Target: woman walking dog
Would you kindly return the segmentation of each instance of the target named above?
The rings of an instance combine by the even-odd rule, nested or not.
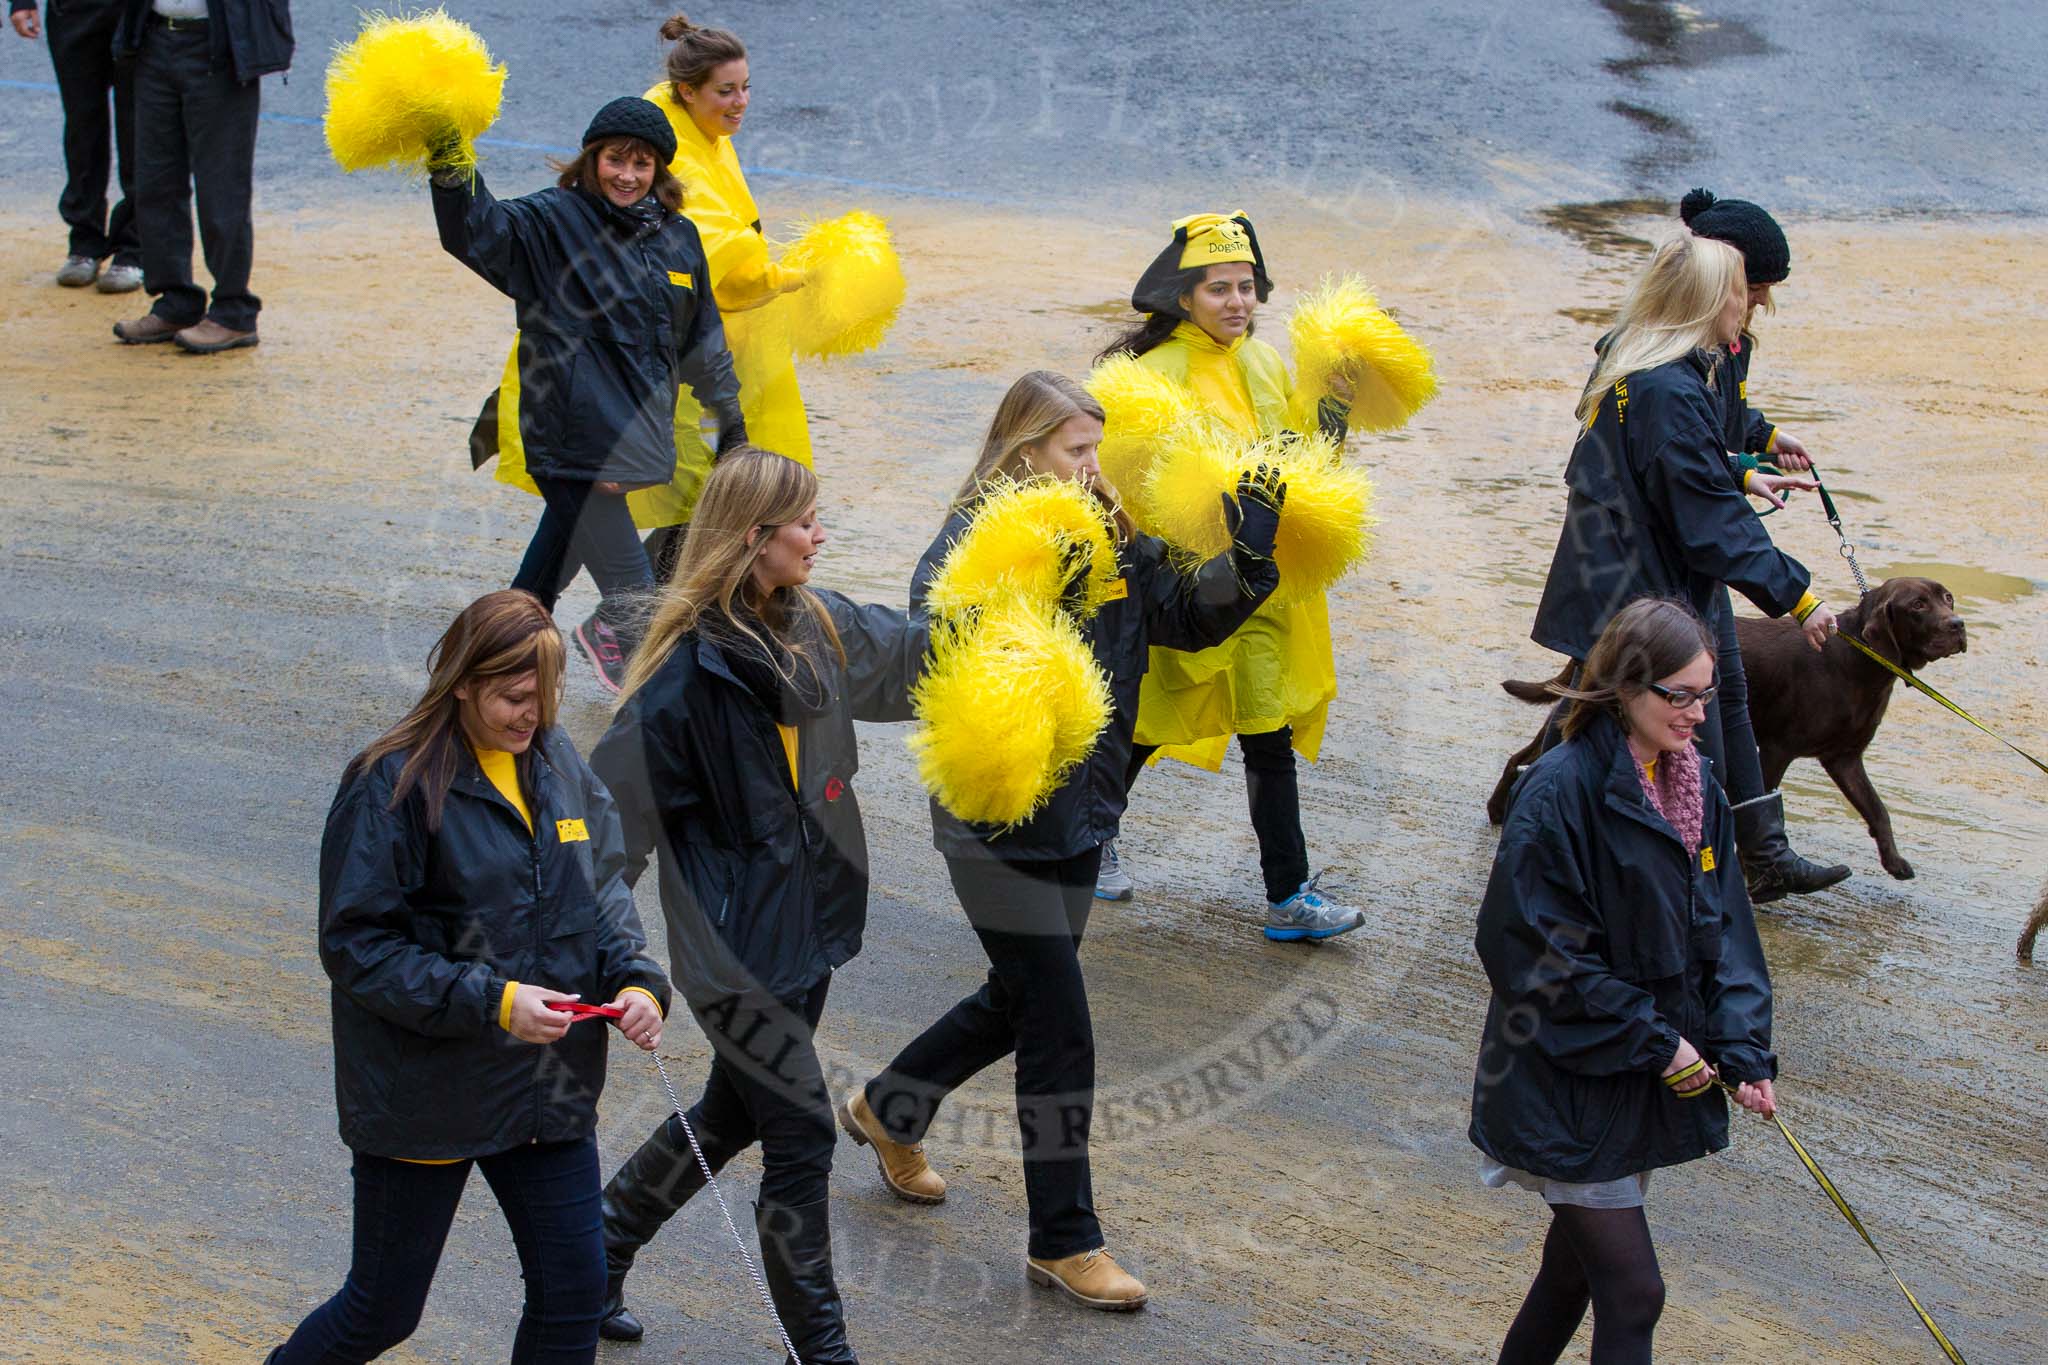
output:
[[[1816,650],[1835,629],[1834,613],[1811,593],[1808,570],[1776,548],[1732,476],[1724,442],[1727,346],[1738,340],[1748,304],[1741,255],[1726,243],[1685,232],[1662,244],[1632,288],[1582,393],[1577,412],[1580,429],[1565,474],[1569,492],[1566,516],[1530,634],[1535,641],[1582,663],[1614,612],[1639,595],[1676,596],[1707,621],[1719,615],[1724,583],[1739,590],[1769,616],[1796,615]],[[1698,735],[1720,782],[1725,766],[1719,708],[1709,711]]]
[[[1646,1365],[1665,1292],[1643,1207],[1651,1171],[1704,1156],[1728,1145],[1728,1118],[1716,1079],[1733,1084],[1740,1104],[1766,1116],[1774,1113],[1771,986],[1735,853],[1733,813],[1692,742],[1713,710],[1715,638],[1686,604],[1653,597],[1621,608],[1589,652],[1563,722],[1564,743],[1534,763],[1517,785],[1478,918],[1476,946],[1492,986],[1474,1087],[1470,1130],[1488,1186],[1519,1185],[1540,1194],[1552,1212],[1539,1270],[1499,1354],[1500,1365],[1546,1365],[1557,1360],[1592,1306],[1592,1365]]]
[[[604,598],[597,615],[576,632],[576,642],[608,691],[618,692],[626,655],[640,636],[639,613],[654,578],[625,500],[628,490],[667,484],[675,472],[674,412],[681,384],[718,417],[720,452],[747,439],[736,381],[699,234],[681,212],[682,188],[667,168],[676,151],[675,133],[660,109],[642,98],[622,98],[606,104],[588,124],[578,157],[561,166],[557,185],[514,200],[495,200],[473,170],[436,171],[431,186],[443,248],[516,302],[520,336],[509,375],[525,467],[547,504],[512,586],[531,592],[552,610],[569,563],[587,564]],[[503,389],[486,408],[486,424],[507,402]]]
[[[668,982],[650,957],[626,881],[619,822],[608,795],[556,724],[564,646],[546,611],[526,592],[498,591],[466,607],[432,650],[427,690],[404,718],[349,763],[328,816],[320,860],[320,958],[331,980],[336,1082],[342,1137],[354,1154],[354,1252],[345,1285],[268,1357],[270,1365],[323,1365],[367,1361],[407,1339],[416,1327],[472,1165],[481,1168],[510,1225],[526,1286],[525,1308],[509,1356],[515,1365],[576,1365],[594,1360],[604,1287],[594,1109],[605,1082],[606,1026],[560,1010],[581,1002],[610,1002],[620,1031],[645,1051],[659,1045]]]
[[[1059,375],[1036,371],[1020,378],[1004,396],[948,520],[917,567],[910,592],[914,609],[923,605],[929,583],[987,491],[1001,479],[1044,475],[1075,481],[1093,490],[1117,523],[1120,586],[1082,632],[1111,687],[1113,715],[1089,754],[1036,815],[1010,828],[965,824],[933,802],[934,842],[991,965],[987,980],[904,1048],[883,1073],[846,1098],[838,1114],[855,1142],[875,1148],[883,1184],[906,1202],[934,1205],[944,1199],[946,1184],[930,1167],[920,1145],[946,1095],[983,1070],[1012,1054],[1029,1223],[1026,1276],[1089,1307],[1119,1311],[1143,1306],[1148,1291],[1110,1257],[1094,1205],[1087,1148],[1095,1076],[1089,1004],[1078,953],[1096,888],[1102,846],[1116,836],[1141,680],[1158,649],[1200,649],[1218,644],[1245,622],[1278,583],[1271,557],[1285,489],[1264,471],[1244,474],[1232,504],[1234,548],[1185,574],[1174,567],[1161,540],[1133,533],[1096,461],[1104,411],[1081,387]]]
[[[713,1172],[758,1141],[763,1165],[756,1215],[764,1269],[776,1310],[803,1362],[853,1362],[831,1256],[828,1185],[835,1140],[831,1104],[813,1039],[836,970],[860,951],[868,890],[865,833],[851,784],[859,762],[852,722],[909,719],[909,690],[921,669],[927,633],[899,610],[863,605],[806,586],[827,534],[817,518],[817,481],[807,465],[753,447],[730,453],[711,471],[677,567],[625,676],[624,702],[591,760],[620,804],[629,883],[656,857],[671,965],[715,1052],[704,1090],[687,1119]],[[623,1302],[623,1282],[639,1250],[705,1182],[683,1126],[671,1115],[622,1165],[603,1190],[603,1233],[609,1273],[604,1336],[637,1340],[644,1328]]]

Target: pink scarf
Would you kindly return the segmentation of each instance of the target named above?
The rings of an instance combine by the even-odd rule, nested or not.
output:
[[[1703,796],[1698,753],[1689,745],[1679,750],[1662,753],[1655,762],[1656,774],[1654,781],[1645,766],[1636,765],[1637,774],[1649,803],[1667,822],[1691,850],[1699,846],[1703,822]]]

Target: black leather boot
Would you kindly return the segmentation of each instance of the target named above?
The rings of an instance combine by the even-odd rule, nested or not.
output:
[[[754,1205],[764,1274],[779,1316],[803,1365],[858,1365],[845,1333],[842,1304],[833,1271],[829,1221],[829,1199],[797,1207]]]
[[[598,1334],[607,1340],[638,1341],[645,1329],[623,1300],[623,1283],[639,1249],[655,1236],[664,1223],[704,1186],[704,1176],[676,1117],[672,1114],[623,1164],[600,1193],[608,1277],[605,1312]],[[732,1153],[700,1131],[698,1137],[713,1168],[721,1167]]]
[[[1852,875],[1848,865],[1820,865],[1792,851],[1785,832],[1782,790],[1734,806],[1740,860],[1753,905],[1775,901],[1789,894],[1806,894],[1837,884]]]

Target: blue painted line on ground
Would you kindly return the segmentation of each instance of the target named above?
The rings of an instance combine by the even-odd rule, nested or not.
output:
[[[742,166],[746,175],[917,197],[1016,208],[1028,207],[1025,203],[984,194],[757,165]],[[514,150],[535,151],[564,157],[576,155],[577,148],[484,135],[476,139],[477,146]],[[290,126],[320,127],[322,118],[266,111],[260,114],[261,120]],[[0,79],[0,89],[30,91],[55,95],[60,92],[54,83],[5,79]]]

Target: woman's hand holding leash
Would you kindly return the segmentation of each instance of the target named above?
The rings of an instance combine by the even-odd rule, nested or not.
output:
[[[1817,651],[1822,650],[1828,640],[1838,629],[1835,614],[1824,602],[1814,607],[1802,623],[1802,629],[1810,646]]]
[[[1760,469],[1750,474],[1744,484],[1744,491],[1753,496],[1759,497],[1778,510],[1785,510],[1786,504],[1783,494],[1793,491],[1816,491],[1820,485],[1816,479],[1787,474],[1769,474]]]
[[[642,991],[628,989],[610,1003],[624,1012],[615,1024],[627,1039],[643,1050],[652,1052],[659,1046],[663,1031],[663,1022],[660,1012],[650,997]]]
[[[1780,430],[1775,432],[1769,453],[1774,462],[1786,469],[1803,471],[1812,469],[1812,461],[1809,453],[1802,442]]]
[[[581,997],[523,983],[516,988],[507,1026],[508,1032],[523,1042],[545,1045],[558,1041],[574,1022],[574,1015],[557,1011],[551,1007],[557,1002],[576,1002]]]
[[[1775,1099],[1772,1081],[1767,1079],[1752,1083],[1748,1082],[1739,1083],[1734,1089],[1734,1096],[1741,1106],[1767,1119],[1775,1117]]]
[[[1709,1090],[1716,1079],[1716,1073],[1690,1041],[1681,1037],[1672,1061],[1664,1070],[1661,1079],[1682,1099],[1698,1098]]]

